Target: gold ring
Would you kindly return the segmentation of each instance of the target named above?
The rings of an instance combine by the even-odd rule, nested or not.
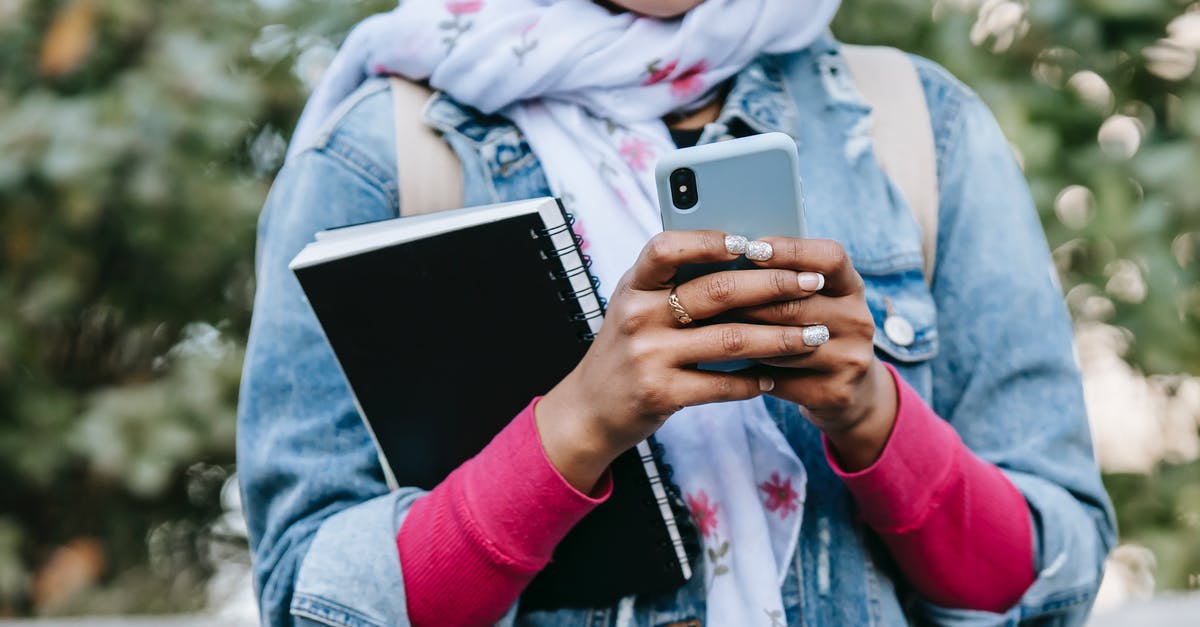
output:
[[[683,307],[680,302],[676,293],[676,287],[672,287],[668,297],[668,303],[677,322],[683,325],[690,325],[694,320]]]

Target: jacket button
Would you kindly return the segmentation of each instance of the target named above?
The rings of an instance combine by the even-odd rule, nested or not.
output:
[[[889,315],[884,322],[884,332],[888,339],[897,345],[903,347],[909,347],[915,340],[915,331],[911,323],[906,319],[897,315]]]

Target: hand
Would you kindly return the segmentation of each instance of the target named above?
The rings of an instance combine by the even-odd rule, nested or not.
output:
[[[762,267],[794,270],[800,273],[818,273],[825,281],[821,289],[802,298],[750,307],[734,313],[739,318],[772,325],[788,325],[800,328],[812,325],[825,325],[830,336],[826,343],[797,355],[759,360],[776,383],[771,395],[802,405],[809,419],[827,435],[841,466],[850,471],[866,468],[878,458],[891,432],[897,409],[897,395],[891,374],[875,356],[873,341],[875,326],[865,298],[863,281],[840,244],[830,240],[784,238],[763,238],[773,246],[773,256],[756,264]],[[812,281],[819,281],[819,277],[810,275]]]
[[[667,302],[673,280],[681,263],[730,262],[739,256],[726,249],[725,234],[715,231],[669,231],[657,235],[646,244],[634,265],[615,287],[600,331],[578,366],[538,402],[534,413],[543,445],[554,467],[577,489],[588,493],[614,458],[655,432],[669,416],[685,406],[753,398],[775,385],[768,376],[754,372],[726,373],[697,370],[696,363],[728,360],[779,357],[805,352],[801,328],[794,325],[757,324],[738,322],[700,326],[680,325]],[[800,298],[808,294],[798,283],[796,271],[780,269],[719,271],[676,286],[676,295],[695,319],[709,318],[729,310]]]

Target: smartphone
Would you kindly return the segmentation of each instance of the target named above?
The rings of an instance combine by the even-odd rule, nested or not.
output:
[[[655,179],[663,230],[686,230],[713,229],[746,237],[751,240],[769,236],[805,237],[804,199],[796,143],[790,136],[780,132],[770,132],[674,150],[661,157],[655,166]],[[754,263],[742,257],[731,262],[694,264],[680,268],[675,279],[679,283],[719,270],[755,268]],[[749,359],[698,365],[703,369],[725,371],[741,370],[754,364]],[[709,323],[723,320],[715,317]]]

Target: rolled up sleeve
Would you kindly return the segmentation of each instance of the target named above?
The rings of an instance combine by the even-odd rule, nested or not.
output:
[[[930,61],[917,60],[934,120],[941,199],[937,261],[932,287],[939,313],[940,350],[934,361],[933,409],[953,426],[964,442],[979,457],[999,467],[1023,495],[1030,508],[1036,579],[1017,603],[1003,613],[956,610],[920,602],[921,611],[937,624],[971,625],[1036,624],[1080,624],[1086,619],[1102,576],[1105,557],[1115,541],[1115,517],[1095,461],[1078,365],[1075,361],[1071,325],[1039,219],[1023,175],[994,116],[979,98]]]
[[[399,528],[412,503],[423,492],[415,489],[401,489],[339,512],[324,521],[316,533],[300,565],[289,610],[293,617],[318,624],[351,627],[409,627],[405,591],[394,530]]]
[[[315,316],[287,263],[323,228],[395,217],[394,183],[379,173],[386,171],[334,140],[290,158],[274,183],[259,221],[255,305],[244,365],[238,412],[238,469],[262,624],[277,627],[306,624],[357,625],[405,625],[405,599],[395,540],[400,521],[418,491],[414,489],[389,490],[373,442]]]

